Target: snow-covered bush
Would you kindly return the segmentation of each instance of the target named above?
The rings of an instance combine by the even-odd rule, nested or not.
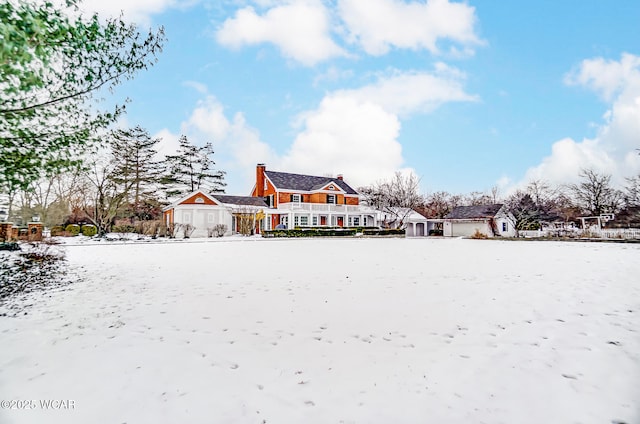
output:
[[[227,226],[224,224],[218,224],[212,227],[208,227],[207,230],[208,237],[214,237],[212,236],[218,237],[222,237],[227,231]]]
[[[196,228],[191,224],[180,224],[180,229],[182,233],[184,238],[188,238],[192,235]]]

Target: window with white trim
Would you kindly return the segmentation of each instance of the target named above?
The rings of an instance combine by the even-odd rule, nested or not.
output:
[[[349,227],[353,226],[353,223],[352,218],[350,215],[348,218],[348,225]]]
[[[328,194],[327,197],[327,204],[335,204],[336,202],[336,196],[332,194]]]
[[[302,200],[302,196],[299,194],[292,194],[291,197],[291,202],[298,203],[300,203]]]
[[[195,203],[201,204],[206,202],[205,201],[202,197],[198,197],[195,199]]]
[[[508,223],[506,222],[502,222],[502,232],[507,232],[508,230]]]
[[[300,219],[300,226],[308,226],[308,216],[301,216]]]
[[[354,217],[353,220],[353,224],[354,226],[358,226],[360,225],[360,221],[359,217]]]
[[[312,224],[313,226],[317,226],[318,224],[318,218],[317,216],[313,216],[312,219]]]
[[[367,217],[365,217],[367,216],[363,217],[363,226],[367,226]]]
[[[299,217],[300,216],[296,215],[294,217],[294,227],[300,226],[299,225]]]

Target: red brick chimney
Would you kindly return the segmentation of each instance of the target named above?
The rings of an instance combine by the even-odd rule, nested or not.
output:
[[[343,174],[338,174],[337,177],[337,179],[342,181],[343,179]]]
[[[256,167],[256,196],[259,197],[264,197],[264,193],[265,175],[266,165],[262,163],[258,163]]]

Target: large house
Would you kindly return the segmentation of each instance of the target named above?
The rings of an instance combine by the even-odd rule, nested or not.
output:
[[[360,205],[359,195],[350,185],[346,183],[341,174],[334,178],[272,171],[268,171],[263,163],[256,166],[256,183],[252,191],[252,196],[263,198],[270,208],[270,218],[266,223],[265,229],[307,227],[364,227],[377,225],[377,211],[365,206]]]
[[[256,168],[256,183],[251,192],[251,196],[235,196],[211,194],[198,190],[175,201],[163,209],[163,219],[166,225],[172,228],[191,226],[196,228],[190,237],[204,237],[210,234],[214,227],[224,225],[227,229],[225,235],[238,234],[258,234],[265,230],[270,230],[279,228],[290,229],[301,227],[373,227],[389,225],[389,212],[377,210],[369,206],[360,204],[359,194],[339,175],[335,177],[327,177],[271,171],[267,171],[265,164],[258,164]],[[425,236],[426,219],[413,211],[405,214],[401,224],[407,227],[407,236]]]

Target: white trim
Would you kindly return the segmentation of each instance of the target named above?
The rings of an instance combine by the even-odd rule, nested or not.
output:
[[[222,203],[210,195],[206,193],[200,189],[198,189],[184,196],[173,202],[161,210],[164,212],[174,208],[195,195],[200,194],[207,198],[218,205],[218,204]],[[203,205],[200,202],[199,205]],[[211,206],[213,205],[208,205]]]

